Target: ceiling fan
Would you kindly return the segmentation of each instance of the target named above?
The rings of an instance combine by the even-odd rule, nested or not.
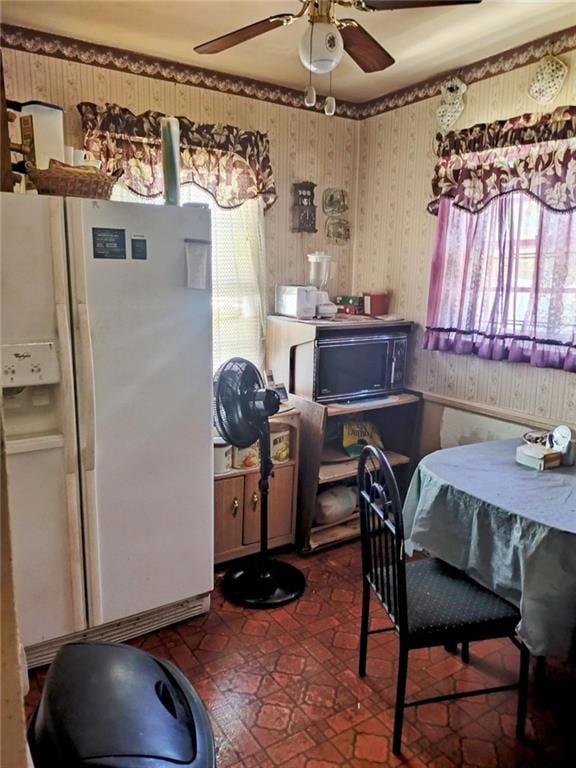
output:
[[[482,2],[479,0],[299,0],[302,6],[298,12],[277,14],[206,42],[195,47],[194,51],[201,54],[212,54],[219,53],[281,26],[286,26],[308,14],[309,26],[300,43],[299,54],[303,65],[313,73],[322,74],[330,72],[337,67],[345,51],[363,71],[368,73],[382,71],[395,63],[394,58],[353,18],[339,19],[335,18],[335,6],[341,6],[355,10],[368,12],[469,4]]]

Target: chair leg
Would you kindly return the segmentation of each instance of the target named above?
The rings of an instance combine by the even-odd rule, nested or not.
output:
[[[362,606],[360,636],[359,659],[359,677],[366,677],[367,644],[368,640],[370,601],[370,586],[365,578],[363,580]]]
[[[546,656],[536,656],[535,659],[533,685],[534,696],[536,704],[540,707],[545,708],[549,706],[547,687]]]
[[[529,670],[530,654],[525,645],[521,642],[520,649],[520,663],[518,697],[517,713],[516,736],[519,740],[524,738],[527,709]]]
[[[401,645],[400,648],[398,663],[398,672],[394,723],[392,753],[397,756],[400,756],[404,709],[408,659],[408,650]]]
[[[470,663],[469,662],[469,642],[467,641],[463,641],[465,642],[462,642],[461,654],[462,662],[466,664]]]

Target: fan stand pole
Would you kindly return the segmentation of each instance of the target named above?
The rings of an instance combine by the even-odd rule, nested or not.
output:
[[[241,565],[231,567],[226,573],[222,582],[222,590],[226,599],[235,604],[251,608],[268,609],[282,606],[300,597],[305,589],[305,578],[301,571],[292,565],[283,561],[268,558],[268,511],[269,477],[273,467],[270,455],[270,432],[267,420],[259,437],[261,464],[261,475],[259,485],[261,497],[261,517],[260,521],[261,545],[259,554],[248,559]]]
[[[259,485],[261,504],[260,527],[260,557],[266,557],[268,552],[268,509],[269,479],[273,466],[270,455],[270,433],[268,421],[266,422],[259,440],[260,448],[260,478]]]

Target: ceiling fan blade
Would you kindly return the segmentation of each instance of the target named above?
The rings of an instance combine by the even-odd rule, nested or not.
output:
[[[285,22],[284,17],[273,16],[246,26],[194,47],[194,52],[202,54],[212,54],[221,52],[267,32],[278,27],[284,26]]]
[[[361,26],[351,19],[343,19],[344,25],[338,28],[342,36],[345,50],[364,72],[375,72],[384,70],[395,63],[394,58]]]
[[[412,8],[422,8],[440,6],[454,6],[468,4],[478,4],[483,0],[364,0],[365,7],[370,10],[398,10]]]

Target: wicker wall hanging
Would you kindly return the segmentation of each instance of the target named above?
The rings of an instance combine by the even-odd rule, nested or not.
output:
[[[452,77],[441,86],[441,101],[436,113],[439,127],[445,134],[453,126],[464,110],[464,94],[467,89],[467,85],[457,77]]]
[[[529,96],[539,103],[545,104],[550,102],[557,96],[563,85],[568,72],[568,65],[558,58],[552,55],[546,55],[539,63],[534,77],[529,88]]]

